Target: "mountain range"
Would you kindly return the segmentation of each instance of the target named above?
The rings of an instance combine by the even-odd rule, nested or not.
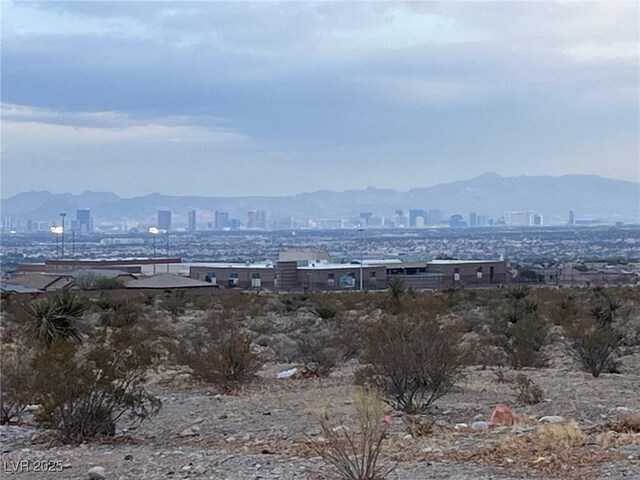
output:
[[[569,210],[574,210],[577,218],[599,219],[606,222],[640,223],[640,183],[609,179],[597,176],[585,175],[504,177],[492,172],[470,179],[403,191],[370,187],[359,190],[333,191],[325,190],[286,196],[249,196],[229,197],[171,196],[154,193],[140,197],[124,198],[110,192],[86,192],[79,194],[59,194],[47,192],[23,192],[0,201],[2,216],[40,221],[51,221],[57,219],[60,212],[68,212],[70,218],[74,217],[76,209],[89,208],[96,221],[105,222],[133,221],[155,223],[158,209],[172,210],[175,223],[186,222],[187,211],[195,209],[206,213],[215,210],[230,212],[230,216],[245,221],[247,210],[264,209],[271,220],[292,216],[297,219],[336,219],[353,217],[366,210],[376,215],[393,215],[398,208],[407,212],[410,208],[442,210],[446,215],[458,213],[466,216],[470,212],[497,218],[518,211],[531,211],[542,214],[545,219],[567,220]]]

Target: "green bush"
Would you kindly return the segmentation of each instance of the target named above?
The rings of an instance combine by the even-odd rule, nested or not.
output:
[[[549,326],[547,321],[539,314],[536,302],[528,298],[529,292],[528,287],[515,287],[508,290],[506,294],[506,301],[498,311],[489,329],[492,342],[505,353],[511,366],[515,368],[532,367],[541,367],[546,365],[547,361],[543,348],[549,343]]]
[[[32,335],[37,341],[46,346],[51,345],[55,340],[68,339],[82,340],[77,325],[77,321],[87,309],[87,303],[70,290],[64,289],[59,291],[51,298],[39,298],[24,306],[26,313],[31,317],[31,327]]]

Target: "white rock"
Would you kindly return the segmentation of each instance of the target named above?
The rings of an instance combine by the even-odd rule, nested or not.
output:
[[[190,427],[189,427],[181,432],[180,432],[179,436],[182,437],[196,436],[200,434],[200,427],[199,427],[195,425]]]
[[[95,467],[90,468],[88,472],[88,475],[90,479],[95,480],[102,480],[106,479],[106,472],[104,468],[100,466],[93,466]]]
[[[539,419],[540,424],[541,423],[560,423],[564,422],[564,418],[560,416],[555,415],[551,415],[549,416],[544,416]]]
[[[298,370],[295,366],[294,368],[287,370],[281,372],[277,374],[277,379],[281,379],[290,378],[294,376],[298,371]]]
[[[339,425],[333,428],[332,427],[332,431],[336,433],[340,433],[349,432],[350,430],[349,428],[343,425]]]
[[[489,423],[485,421],[476,421],[472,423],[471,428],[473,430],[484,430],[489,428]]]
[[[468,428],[468,424],[466,423],[457,423],[454,427],[454,429],[459,430],[465,429]]]

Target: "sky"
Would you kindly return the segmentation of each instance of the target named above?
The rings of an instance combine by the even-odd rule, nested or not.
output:
[[[113,1],[35,2],[1,1],[1,183],[3,199],[21,191],[46,190],[54,192],[111,191],[127,197],[155,192],[178,195],[282,195],[326,189],[339,190],[372,186],[405,190],[495,172],[504,176],[590,174],[640,182],[640,2],[384,2],[117,2]]]

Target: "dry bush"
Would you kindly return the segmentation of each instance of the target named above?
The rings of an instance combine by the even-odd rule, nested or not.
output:
[[[344,425],[331,425],[326,417],[320,420],[320,424],[324,440],[318,440],[310,439],[313,450],[327,462],[332,468],[335,478],[342,480],[384,480],[396,467],[383,460],[381,456],[388,426],[383,420],[384,414],[380,400],[369,393],[359,390],[356,396],[355,406],[356,410],[355,421],[356,425],[352,427]]]
[[[609,373],[619,373],[619,363],[617,356],[624,337],[617,329],[612,326],[607,326],[600,328],[591,322],[588,321],[576,322],[568,333],[567,352],[579,362],[583,369],[592,374],[593,377],[599,377],[602,372]]]
[[[395,409],[409,413],[424,412],[433,402],[447,393],[462,375],[462,356],[458,346],[459,333],[451,328],[441,327],[434,319],[417,319],[404,316],[385,320],[371,326],[366,339],[366,351],[363,359],[368,365],[360,374],[365,382],[375,386],[386,395],[386,401]]]
[[[315,328],[297,333],[294,338],[296,342],[298,351],[295,359],[303,363],[305,373],[315,376],[328,376],[336,366],[342,355],[339,345],[335,330],[326,325],[319,325]]]
[[[568,341],[566,345],[568,353],[578,361],[585,370],[591,373],[593,377],[598,377],[602,372],[619,373],[619,363],[618,359],[620,348],[625,341],[625,335],[623,329],[628,313],[627,309],[623,309],[624,303],[611,294],[601,289],[595,289],[591,299],[590,317],[577,319],[567,327],[567,333]]]
[[[317,317],[325,321],[333,320],[337,315],[337,310],[330,304],[326,302],[322,302],[315,305],[313,312]]]
[[[186,295],[184,290],[170,290],[165,294],[165,298],[163,300],[163,305],[167,312],[175,316],[182,314],[185,310],[187,305]]]
[[[7,424],[13,422],[19,422],[27,406],[33,402],[34,395],[33,386],[34,374],[31,366],[32,352],[24,346],[14,345],[11,346],[4,344],[0,352],[1,364],[0,369],[1,373],[2,385],[0,392],[0,424]]]
[[[253,336],[243,331],[238,321],[226,315],[211,312],[205,320],[202,328],[181,339],[177,345],[173,347],[174,360],[179,364],[188,366],[196,377],[219,386],[226,391],[232,391],[240,385],[253,379],[256,373],[261,367],[261,363],[251,347]]]
[[[627,414],[629,415],[624,415],[615,420],[608,423],[607,425],[607,429],[618,433],[640,433],[640,415]]]
[[[430,436],[433,434],[435,424],[435,420],[429,416],[421,415],[406,415],[402,417],[406,427],[406,432],[414,438]]]
[[[539,403],[543,400],[544,394],[540,386],[524,374],[518,374],[509,384],[509,386],[516,395],[516,401],[519,403],[529,405],[534,405]]]
[[[36,419],[42,426],[57,430],[64,440],[77,441],[101,435],[114,435],[116,422],[126,414],[136,424],[154,415],[160,409],[160,401],[148,393],[144,386],[147,371],[154,361],[154,355],[141,337],[131,330],[122,328],[109,334],[105,329],[95,344],[80,352],[77,345],[68,341],[59,340],[36,353],[33,361],[35,401],[42,406]]]
[[[115,328],[118,328],[135,325],[138,321],[140,316],[140,307],[138,302],[134,299],[126,298],[128,299],[114,299],[110,301],[109,307],[103,310],[100,315],[100,322],[102,326],[107,326]]]
[[[476,462],[499,466],[519,476],[539,476],[577,480],[592,478],[598,474],[598,465],[616,458],[618,454],[615,452],[589,449],[586,445],[587,435],[573,422],[543,425],[532,435],[508,436],[496,444],[484,446],[471,453],[453,452],[448,455],[452,460],[464,462]]]

